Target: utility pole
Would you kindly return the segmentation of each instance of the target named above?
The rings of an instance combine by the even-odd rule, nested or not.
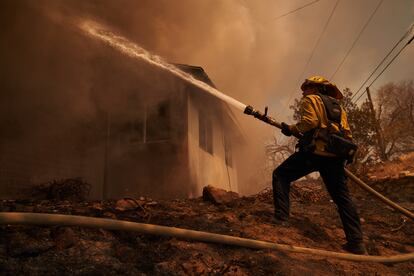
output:
[[[382,130],[379,119],[377,119],[376,114],[371,96],[370,92],[369,87],[366,87],[366,90],[368,98],[369,106],[371,111],[372,117],[373,120],[376,133],[377,140],[379,153],[382,160],[387,160],[387,158],[385,150],[385,145],[383,137]]]

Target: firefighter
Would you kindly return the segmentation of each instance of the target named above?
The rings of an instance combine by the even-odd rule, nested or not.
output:
[[[323,77],[316,76],[306,79],[301,86],[303,96],[300,106],[300,121],[292,126],[282,122],[282,133],[287,136],[296,135],[301,135],[295,152],[273,171],[272,181],[276,223],[286,224],[289,217],[289,194],[291,182],[296,180],[312,172],[318,171],[333,201],[336,205],[341,219],[347,242],[342,248],[354,254],[367,254],[364,244],[359,215],[349,193],[346,182],[347,180],[344,169],[347,160],[351,159],[355,153],[356,147],[352,142],[351,131],[347,121],[346,113],[339,104],[339,100],[344,97],[336,86]]]

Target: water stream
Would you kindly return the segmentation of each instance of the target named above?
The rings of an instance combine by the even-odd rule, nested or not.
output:
[[[230,105],[244,112],[246,105],[233,98],[228,96],[214,88],[203,82],[194,78],[193,76],[179,69],[173,65],[168,63],[160,57],[151,53],[138,45],[130,41],[126,38],[116,34],[108,30],[103,26],[93,21],[83,21],[78,25],[85,33],[94,38],[100,40],[115,49],[132,58],[140,59],[169,72],[178,77],[196,86],[206,92],[224,101]]]

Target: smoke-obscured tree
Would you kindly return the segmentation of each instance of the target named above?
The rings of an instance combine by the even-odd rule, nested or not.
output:
[[[413,81],[404,81],[397,84],[391,82],[380,87],[377,92],[376,103],[376,116],[380,123],[383,135],[384,145],[384,159],[390,159],[401,154],[414,151],[414,92]]]
[[[290,138],[282,142],[275,135],[272,140],[268,141],[265,145],[265,151],[267,159],[268,162],[271,167],[275,167],[276,165],[280,163],[284,160],[289,156],[295,152],[295,148],[296,140],[295,138]]]
[[[344,98],[342,100],[342,105],[346,111],[349,125],[352,132],[353,140],[358,146],[357,156],[356,160],[362,163],[367,163],[378,161],[378,155],[375,149],[377,141],[376,136],[374,117],[372,113],[368,102],[366,101],[359,106],[351,100],[353,94],[349,88],[345,88],[343,91]]]

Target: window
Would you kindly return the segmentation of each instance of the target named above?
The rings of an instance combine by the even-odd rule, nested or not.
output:
[[[146,134],[145,141],[148,142],[154,141],[167,140],[170,136],[170,110],[171,106],[169,101],[164,101],[152,107],[147,109],[146,124]]]
[[[170,110],[171,106],[169,101],[164,101],[153,106],[142,108],[139,113],[136,114],[129,117],[129,121],[122,124],[119,129],[120,138],[120,142],[133,144],[138,143],[144,143],[169,140],[171,131],[170,116]]]
[[[144,125],[145,123],[144,118],[138,118],[138,116],[121,126],[119,130],[119,134],[120,142],[123,143],[132,143],[130,144],[137,143],[143,143],[144,141]]]
[[[211,120],[208,119],[203,112],[199,112],[199,144],[200,148],[211,154],[213,154],[213,140],[212,125]]]

